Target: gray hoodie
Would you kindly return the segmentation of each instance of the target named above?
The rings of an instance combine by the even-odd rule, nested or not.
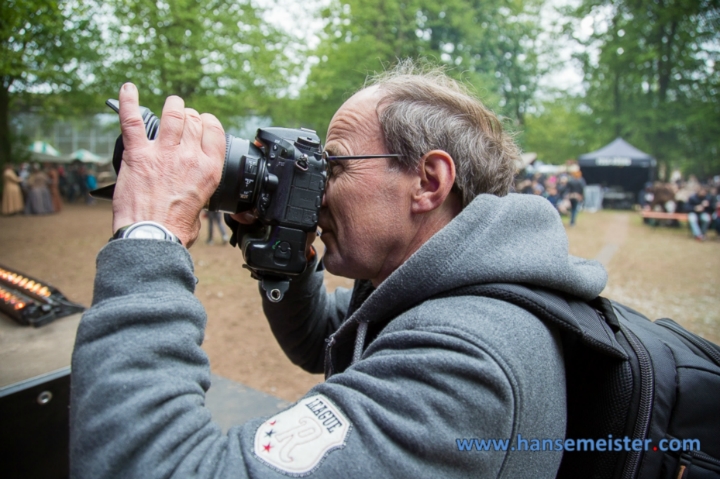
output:
[[[515,282],[543,286],[591,300],[605,287],[606,275],[600,264],[569,256],[567,238],[557,213],[544,198],[514,195],[502,198],[483,194],[374,290],[359,281],[353,294],[344,289],[328,295],[322,286],[322,272],[312,269],[294,281],[281,304],[264,304],[272,328],[285,352],[296,363],[313,372],[325,368],[328,379],[287,410],[269,418],[253,420],[223,435],[203,406],[204,392],[209,386],[209,366],[201,345],[205,320],[204,310],[193,295],[192,259],[180,245],[149,240],[113,241],[100,252],[93,304],[80,325],[74,354],[71,408],[71,473],[73,477],[444,477],[554,477],[561,458],[561,451],[533,451],[534,441],[564,439],[566,418],[564,372],[561,346],[556,332],[525,310],[499,300],[473,296],[433,297],[461,286],[495,282]]]

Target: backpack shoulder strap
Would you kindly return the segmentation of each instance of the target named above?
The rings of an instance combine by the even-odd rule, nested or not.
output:
[[[467,286],[444,292],[434,298],[467,295],[474,295],[502,300],[523,308],[548,324],[557,328],[565,335],[573,336],[590,347],[618,359],[627,359],[627,354],[621,345],[617,342],[614,332],[619,326],[610,302],[604,298],[598,297],[590,303],[568,295],[538,287],[511,283],[493,283]]]

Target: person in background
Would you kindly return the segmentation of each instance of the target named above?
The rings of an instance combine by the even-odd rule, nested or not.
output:
[[[74,162],[68,166],[67,173],[67,201],[70,203],[74,203],[76,199],[83,196],[84,182],[80,169],[80,162]]]
[[[525,178],[517,183],[516,188],[515,186],[515,191],[521,194],[534,194],[532,182],[531,178]]]
[[[715,212],[716,205],[713,197],[709,195],[706,187],[701,186],[697,193],[691,196],[688,201],[688,219],[693,235],[697,241],[704,241],[706,237],[706,233],[710,225],[712,216]]]
[[[28,190],[24,213],[27,214],[50,214],[54,212],[51,198],[48,186],[50,180],[48,176],[40,167],[38,163],[33,163],[31,168],[32,170],[27,180]]]
[[[208,244],[213,244],[213,233],[216,224],[221,235],[222,239],[222,245],[227,244],[229,237],[226,230],[222,214],[217,211],[207,211],[206,216],[208,220],[208,238],[206,242]]]
[[[545,192],[545,189],[540,180],[536,179],[533,179],[531,184],[532,190],[532,194],[539,195],[543,196]]]
[[[714,193],[713,197],[715,198],[715,211],[713,215],[714,227],[718,238],[720,238],[720,186],[716,186],[714,189]],[[717,177],[715,177],[717,184]]]
[[[86,167],[79,161],[74,163],[74,167],[72,175],[74,183],[74,191],[75,195],[74,199],[86,199],[88,191],[86,174],[87,175]]]
[[[559,200],[560,198],[556,187],[554,183],[549,183],[545,191],[542,196],[544,196],[557,210]]]
[[[61,197],[67,200],[68,198],[68,180],[66,171],[63,165],[58,165],[57,168],[59,182],[58,183],[59,190]]]
[[[584,200],[584,189],[586,185],[581,173],[578,169],[577,171],[572,172],[572,179],[569,180],[567,184],[567,196],[571,204],[570,215],[570,227],[575,225],[580,203]]]
[[[533,175],[532,182],[532,194],[539,195],[543,195],[545,191],[544,180],[544,176],[538,172]]]
[[[642,210],[651,210],[651,206],[653,202],[654,198],[654,184],[651,182],[647,182],[644,187],[645,188],[638,193],[638,203]]]
[[[12,164],[8,163],[4,165],[3,180],[2,215],[12,215],[24,211],[24,202],[21,187],[21,180],[14,170]]]
[[[85,180],[85,190],[84,195],[86,204],[95,204],[95,199],[89,193],[97,188],[97,182],[95,174],[91,169],[87,169],[83,168],[85,172],[84,178]]]
[[[26,162],[21,164],[18,173],[18,175],[21,181],[20,185],[23,196],[24,201],[26,204],[28,199],[27,197],[29,192],[28,179],[30,175],[30,165]]]
[[[556,207],[558,211],[561,215],[568,215],[571,205],[571,204],[568,198],[568,175],[564,173],[559,176],[557,183],[557,189],[558,201]]]
[[[62,209],[62,203],[59,184],[60,184],[60,175],[58,169],[49,164],[45,164],[45,171],[49,178],[49,189],[51,197],[52,204],[54,212],[59,213]]]

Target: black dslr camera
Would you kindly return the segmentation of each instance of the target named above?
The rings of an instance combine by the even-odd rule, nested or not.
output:
[[[209,201],[208,210],[235,213],[252,209],[257,213],[259,224],[251,227],[237,226],[235,239],[253,276],[260,280],[268,298],[274,302],[280,301],[288,288],[290,277],[302,273],[307,265],[305,253],[307,233],[315,231],[327,177],[326,165],[320,140],[313,130],[270,127],[258,129],[255,142],[226,135],[226,151],[222,177],[218,187]],[[160,121],[148,108],[140,107],[148,139],[155,139]],[[124,148],[121,134],[116,141],[113,157],[114,170],[119,173]],[[114,185],[92,191],[93,196],[112,200]],[[111,99],[105,103],[119,114],[119,102]]]

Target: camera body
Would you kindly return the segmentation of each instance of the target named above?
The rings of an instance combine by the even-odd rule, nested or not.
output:
[[[212,211],[238,212],[251,209],[255,211],[259,221],[264,227],[242,236],[239,243],[248,267],[257,276],[261,277],[270,273],[278,276],[302,274],[306,266],[305,252],[307,233],[315,231],[327,177],[325,161],[322,157],[322,147],[316,133],[310,130],[271,127],[258,129],[254,143],[226,135],[226,154],[223,174],[219,187],[210,199],[208,209]]]
[[[221,182],[207,204],[207,210],[234,213],[251,210],[258,216],[258,225],[238,228],[238,234],[245,233],[236,238],[248,268],[256,279],[260,280],[268,298],[274,302],[280,301],[288,288],[290,277],[302,273],[307,265],[305,253],[308,232],[315,232],[327,178],[326,163],[323,157],[323,149],[318,136],[312,130],[270,127],[258,129],[253,142],[226,134],[226,151]],[[159,120],[149,109],[140,107],[148,138],[153,140],[158,133]],[[116,141],[113,157],[114,168],[119,174],[124,148],[121,135]],[[114,184],[91,192],[95,197],[112,199]],[[105,103],[119,114],[119,102],[111,99]]]

